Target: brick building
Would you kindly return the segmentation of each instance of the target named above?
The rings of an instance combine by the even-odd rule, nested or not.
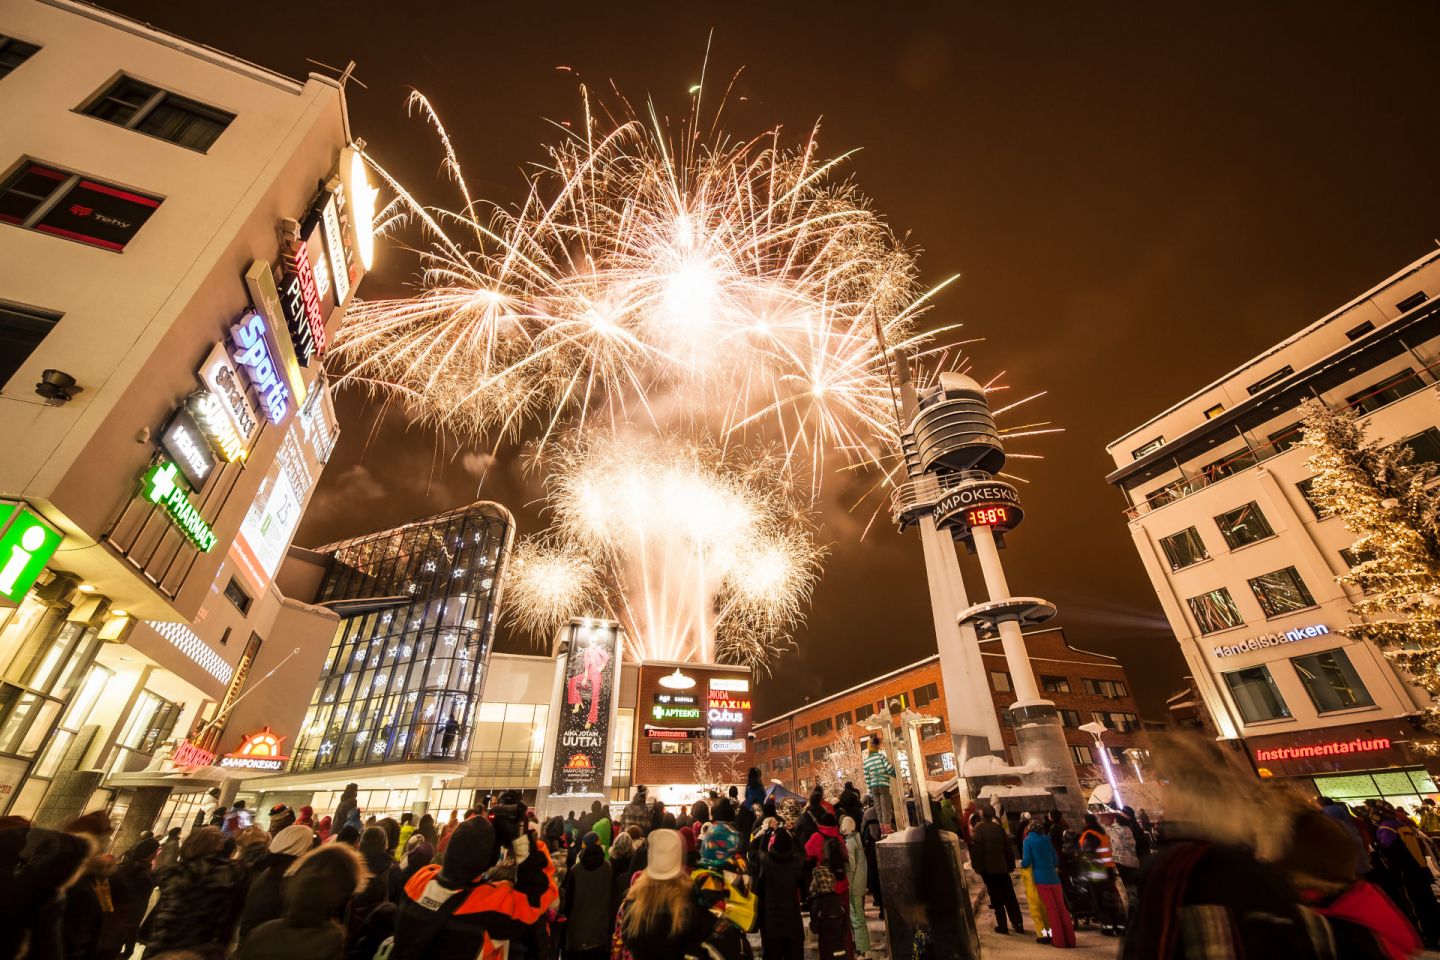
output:
[[[941,719],[921,732],[928,778],[942,781],[954,774],[954,758],[944,721],[947,712],[938,654],[754,726],[754,757],[765,781],[776,779],[799,793],[812,787],[826,751],[848,724],[850,734],[860,739],[866,732],[857,725],[889,702],[893,714],[906,707]],[[1044,697],[1052,700],[1060,713],[1081,784],[1088,787],[1104,779],[1091,735],[1078,728],[1097,719],[1112,731],[1104,738],[1118,771],[1131,763],[1124,751],[1137,745],[1141,724],[1125,670],[1115,658],[1070,647],[1061,628],[1030,631],[1024,637]],[[998,638],[981,642],[982,658],[1011,763],[1020,762],[1007,707],[1016,700]]]

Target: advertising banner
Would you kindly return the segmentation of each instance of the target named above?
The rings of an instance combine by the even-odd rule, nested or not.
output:
[[[603,794],[607,775],[606,768],[615,673],[619,667],[618,630],[610,626],[586,627],[572,627],[569,648],[564,655],[563,686],[561,693],[561,714],[555,726],[555,746],[550,792],[551,796]]]

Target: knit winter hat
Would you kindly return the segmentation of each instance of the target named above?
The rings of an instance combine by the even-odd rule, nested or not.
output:
[[[674,830],[660,829],[651,832],[648,838],[649,856],[645,872],[648,877],[655,880],[670,880],[680,875],[684,867],[684,844],[679,834]]]
[[[614,838],[611,848],[611,857],[622,857],[631,855],[634,850],[634,840],[629,832],[623,832]]]
[[[498,861],[499,851],[494,828],[485,816],[477,816],[463,822],[451,834],[445,851],[440,877],[448,884],[457,886],[470,882]]]
[[[711,866],[717,866],[730,862],[740,849],[740,839],[735,829],[725,822],[715,822],[708,830],[700,841],[700,861]]]
[[[309,851],[312,847],[314,834],[310,827],[298,824],[293,824],[282,829],[272,838],[269,847],[271,853],[298,857]]]
[[[836,880],[829,867],[822,864],[815,867],[812,874],[811,889],[812,895],[821,895],[835,892]]]

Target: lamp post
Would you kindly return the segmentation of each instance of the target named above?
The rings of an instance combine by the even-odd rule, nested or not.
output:
[[[1096,720],[1078,727],[1081,731],[1089,733],[1094,737],[1096,748],[1100,755],[1101,763],[1106,775],[1107,780],[1112,789],[1112,805],[1118,809],[1123,807],[1123,803],[1118,786],[1117,780],[1109,754],[1103,743],[1103,736],[1109,729]]]

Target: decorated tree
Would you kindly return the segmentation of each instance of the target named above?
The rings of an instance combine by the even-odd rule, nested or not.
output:
[[[838,797],[846,781],[860,786],[863,793],[863,772],[864,754],[858,738],[854,735],[850,724],[846,722],[840,725],[835,742],[826,749],[823,761],[817,774],[817,780],[825,789],[826,795]]]
[[[1333,411],[1316,399],[1302,405],[1303,429],[1302,444],[1314,452],[1306,464],[1315,472],[1310,494],[1318,513],[1337,516],[1356,536],[1351,549],[1355,564],[1336,580],[1359,588],[1364,595],[1350,607],[1354,622],[1344,631],[1348,637],[1375,642],[1433,696],[1440,695],[1440,521],[1440,492],[1430,486],[1436,478],[1435,464],[1415,462],[1413,449],[1403,444],[1383,444],[1366,437],[1365,428],[1351,411]],[[1440,717],[1432,707],[1427,721],[1440,730]]]

